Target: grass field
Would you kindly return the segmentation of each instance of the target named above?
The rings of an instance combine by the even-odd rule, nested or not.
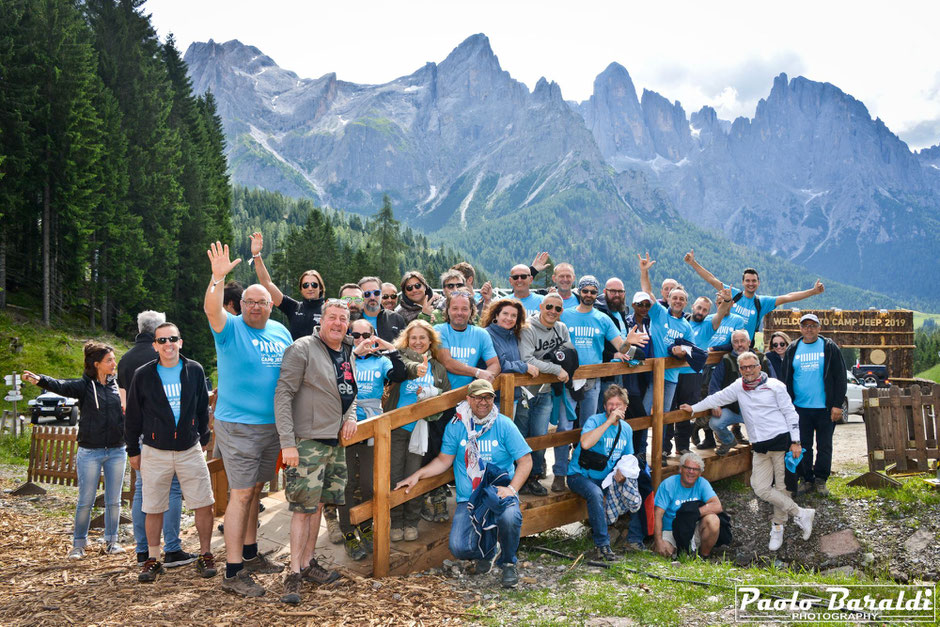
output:
[[[914,320],[914,326],[915,330],[916,330],[923,326],[924,322],[928,319],[932,319],[936,324],[940,325],[940,314],[936,313],[927,313],[915,311],[913,312]]]
[[[921,378],[928,379],[940,383],[940,364],[936,364],[931,368],[915,375],[917,378]]]

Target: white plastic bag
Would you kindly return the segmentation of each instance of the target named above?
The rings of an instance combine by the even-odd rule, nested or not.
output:
[[[428,442],[429,434],[427,421],[423,419],[419,419],[415,424],[409,443],[409,452],[422,456],[426,454],[428,449]]]

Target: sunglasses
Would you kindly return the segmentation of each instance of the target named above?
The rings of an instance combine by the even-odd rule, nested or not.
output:
[[[782,347],[786,347],[787,345],[786,343],[782,342],[774,342],[771,344],[772,348]]]
[[[318,282],[303,282],[301,285],[302,289],[312,288],[315,289],[319,289],[320,285]]]
[[[633,306],[638,307],[647,308],[651,307],[651,304],[647,301],[642,301],[644,302],[637,303],[633,303]]]
[[[363,294],[365,298],[366,298],[378,296],[381,294],[381,290],[377,289],[378,290],[364,291]]]
[[[391,300],[396,298],[398,294],[383,294],[382,296],[382,300]]]
[[[155,338],[155,342],[159,344],[163,345],[167,343],[174,343],[178,342],[182,337],[174,335],[170,336]]]
[[[521,280],[525,279],[530,278],[531,274],[520,274],[516,275],[510,275],[511,280]]]
[[[446,289],[455,289],[460,288],[465,286],[465,283],[448,283],[444,285],[445,290]]]
[[[410,292],[424,287],[422,283],[416,283],[418,284],[407,285],[404,287],[405,291]]]
[[[557,305],[545,304],[544,306],[546,311],[556,311],[560,313],[563,312],[563,306],[559,305]]]
[[[355,339],[367,339],[371,337],[373,333],[369,332],[351,332],[350,335]]]
[[[581,289],[580,292],[581,294],[590,295],[597,295],[599,291],[592,289]]]

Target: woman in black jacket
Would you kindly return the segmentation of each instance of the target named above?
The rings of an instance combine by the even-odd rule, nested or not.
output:
[[[106,554],[124,553],[125,549],[118,544],[118,529],[123,482],[126,464],[123,412],[115,374],[117,364],[112,347],[90,340],[84,346],[84,372],[81,378],[61,380],[24,371],[23,379],[51,392],[78,399],[80,418],[78,433],[78,450],[75,461],[79,492],[74,524],[73,547],[68,556],[69,560],[84,558],[91,512],[102,470],[104,471],[105,494],[105,530]]]

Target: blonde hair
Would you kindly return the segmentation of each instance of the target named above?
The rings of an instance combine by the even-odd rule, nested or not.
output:
[[[430,323],[421,319],[415,319],[403,330],[395,340],[394,344],[399,350],[409,348],[408,343],[408,339],[411,332],[416,329],[420,329],[426,332],[429,338],[429,351],[434,357],[441,346],[441,339],[439,334]]]

